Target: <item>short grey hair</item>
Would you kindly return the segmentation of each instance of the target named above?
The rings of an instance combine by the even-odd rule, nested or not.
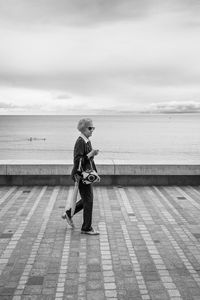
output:
[[[92,123],[92,120],[89,118],[84,118],[80,120],[79,121],[77,127],[78,130],[82,133],[85,129],[86,128]]]

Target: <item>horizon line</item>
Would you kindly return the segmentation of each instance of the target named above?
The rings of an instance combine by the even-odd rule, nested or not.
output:
[[[55,116],[59,115],[62,116],[66,116],[85,115],[126,115],[145,115],[143,114],[150,115],[167,115],[165,114],[173,115],[178,114],[176,115],[185,114],[200,114],[200,111],[180,112],[173,112],[167,111],[169,112],[121,112],[97,113],[93,112],[85,113],[87,112],[80,113],[82,112],[76,113],[20,113],[0,113],[0,116],[52,116],[50,115]]]

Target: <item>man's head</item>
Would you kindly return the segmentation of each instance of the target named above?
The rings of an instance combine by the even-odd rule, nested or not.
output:
[[[93,123],[91,119],[89,118],[84,118],[80,120],[79,120],[78,124],[77,129],[88,138],[92,135],[92,133],[95,128],[93,125]]]

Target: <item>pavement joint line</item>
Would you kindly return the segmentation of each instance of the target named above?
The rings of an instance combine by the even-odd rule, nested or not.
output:
[[[114,273],[113,269],[112,260],[110,265],[107,264],[106,259],[107,258],[109,257],[110,261],[112,256],[109,244],[108,234],[105,222],[101,222],[99,223],[100,237],[100,246],[101,258],[103,274],[104,274],[104,272],[108,270]],[[103,276],[104,284],[105,295],[108,296],[109,292],[111,286],[107,284],[104,279],[105,276]],[[117,293],[116,290],[116,285],[114,281],[112,284],[112,295],[114,295]],[[101,246],[102,248],[102,241],[104,246],[105,244],[109,250],[105,252],[106,251],[102,251]]]
[[[67,229],[66,233],[61,259],[59,275],[58,274],[57,286],[56,290],[55,299],[60,298],[58,299],[63,299],[64,295],[64,290],[63,283],[66,278],[68,261],[69,260],[69,256],[71,240],[71,229],[69,232]],[[72,198],[73,189],[71,186],[69,189],[65,207],[65,211],[69,208],[70,202]],[[61,287],[62,284],[62,289]]]
[[[87,262],[86,251],[87,251],[86,246],[86,237],[82,236],[80,242],[79,263],[79,271],[78,288],[78,297],[86,297],[86,266]]]
[[[162,224],[162,228],[164,232],[165,232],[168,237],[168,238],[175,250],[177,254],[178,254],[186,268],[194,279],[196,283],[200,286],[200,277],[199,275],[194,268],[184,253],[184,252],[173,237],[172,236],[168,229],[163,225]]]
[[[139,196],[138,192],[134,189],[131,189],[131,193],[133,194],[134,198],[134,203],[138,208],[139,206],[139,212],[144,223],[148,224],[147,225],[151,224],[155,224],[155,223],[153,219],[149,213],[145,205],[142,200]],[[129,201],[128,197],[126,195],[126,201]]]
[[[194,239],[193,239],[190,232],[187,228],[179,229],[180,228],[175,228],[175,232],[177,233],[184,243],[185,245],[185,249],[189,249],[187,250],[194,256],[196,260],[200,263],[200,255],[199,257],[200,246],[194,237]],[[192,246],[190,246],[189,242],[192,241]],[[187,240],[186,237],[189,237]],[[188,244],[186,243],[187,241],[188,243]]]
[[[185,219],[176,208],[176,207],[171,204],[170,202],[162,193],[158,188],[159,187],[154,187],[156,186],[152,187],[155,189],[161,198],[164,202],[167,207],[171,208],[171,209],[176,216],[183,222],[183,224],[187,222]],[[167,192],[170,192],[168,191],[167,191],[165,187],[162,188]],[[166,210],[166,207],[165,208]]]
[[[28,202],[34,194],[36,190],[36,187],[34,187],[30,190],[32,191],[28,194],[28,196],[25,201],[24,201],[22,205],[16,214],[16,216],[19,216],[21,214],[25,207]]]
[[[61,261],[59,274],[57,282],[56,294],[55,295],[56,299],[58,297],[62,299],[63,299],[64,295],[64,288],[60,288],[61,284],[62,284],[64,279],[65,279],[67,272],[67,267],[69,256],[70,247],[71,235],[71,231],[66,231],[65,241],[64,243],[63,250],[61,258]]]
[[[111,248],[110,250],[109,238],[107,229],[106,224],[106,222],[101,221],[98,226],[100,231],[100,247],[101,261],[103,276],[103,281],[104,287],[105,297],[117,297],[117,289],[115,281],[113,266]],[[113,222],[113,218],[111,212],[111,207],[109,202],[109,198],[105,188],[103,188],[101,193],[98,195],[102,197],[103,201],[104,200],[102,208],[102,215],[104,215],[106,219],[108,219]],[[109,283],[105,281],[105,272],[107,272],[108,271],[114,274],[113,275],[112,278],[114,279],[112,283],[112,285]],[[110,264],[107,263],[107,259],[109,259]],[[108,250],[105,250],[105,246],[106,248]],[[102,203],[100,198],[99,202],[100,201]]]
[[[172,292],[173,290],[175,294],[181,298],[179,299],[183,299],[181,296],[179,291],[175,283],[175,288],[173,289],[169,289],[168,286],[165,285],[166,282],[173,282],[173,280],[168,271],[168,275],[167,273],[167,269],[164,262],[162,258],[159,253],[160,258],[159,259],[160,263],[159,264],[164,268],[162,269],[166,271],[167,276],[163,276],[161,272],[160,274],[160,269],[158,268],[158,264],[155,259],[156,258],[152,257],[152,248],[148,246],[148,241],[146,241],[145,236],[142,235],[145,234],[149,234],[150,238],[151,237],[149,232],[148,231],[147,227],[144,225],[145,226],[138,225],[139,228],[142,236],[143,236],[144,240],[147,246],[148,251],[154,262],[160,276],[162,282],[170,297],[172,296]],[[154,246],[154,249],[158,251],[156,246]]]
[[[10,195],[18,188],[14,187],[11,187],[13,188],[9,188],[9,189],[4,196],[1,197],[0,201],[0,205],[4,203],[3,202],[7,200]]]
[[[97,187],[96,190],[96,195],[99,206],[100,214],[100,219],[104,218],[103,204],[102,201],[103,203],[101,196],[101,192],[99,187]]]
[[[188,194],[179,187],[174,187],[175,189],[176,190],[181,194],[186,197],[187,200],[191,200],[190,201],[193,205],[195,207],[199,210],[200,210],[200,204],[199,204]]]
[[[129,220],[131,218],[129,217],[128,219],[128,215],[127,210],[124,205],[124,203],[121,198],[121,194],[119,193],[119,189],[122,189],[120,188],[114,187],[114,192],[115,190],[116,197],[119,203],[121,210],[121,214],[122,212],[123,217],[125,220]]]
[[[198,261],[200,261],[200,258],[195,254],[190,245],[189,246],[187,242],[192,241],[192,247],[196,247],[194,248],[198,251],[196,252],[199,253],[200,247],[199,243],[198,242],[188,229],[186,226],[188,225],[185,226],[180,228],[175,227],[174,230],[179,236],[182,241],[184,242],[185,246],[194,256],[197,260]],[[164,195],[156,188],[157,191],[165,202],[166,204],[167,202],[169,206],[175,210],[175,209],[171,203],[168,203],[168,202]],[[178,211],[176,213],[179,217],[183,219],[183,218]],[[162,207],[166,209],[164,206]]]
[[[172,224],[178,225],[176,221],[170,213],[168,211],[168,219],[166,215],[162,212],[166,210],[166,208],[162,203],[158,197],[157,197],[155,205],[161,208],[160,209],[159,213],[165,217],[166,217],[167,220],[172,220],[174,221],[169,223]],[[188,230],[186,234],[186,230],[188,229],[178,229],[175,227],[174,229],[177,233],[183,242],[188,241],[191,239],[194,241],[194,239],[190,237],[192,236],[191,235]],[[173,211],[174,213],[175,208],[169,203],[168,202],[166,198],[160,191],[156,186],[155,189],[160,196],[165,202]],[[180,212],[176,212],[176,215],[183,219],[183,217],[178,213]],[[150,194],[153,196],[154,194],[151,192]],[[189,237],[188,235],[189,233]],[[154,199],[153,200],[154,202]],[[189,250],[189,247],[188,248]]]
[[[11,198],[1,210],[0,213],[0,218],[11,208],[14,203],[22,193],[23,192],[22,190],[18,190]]]
[[[187,221],[180,213],[176,208],[176,207],[172,205],[168,199],[166,199],[166,197],[158,190],[159,189],[155,187],[155,188],[158,192],[163,200],[166,204],[168,206],[172,209],[174,214],[176,214],[177,217],[182,221],[185,226],[188,226],[188,222]],[[186,235],[187,234],[192,241],[196,241],[196,239],[191,234],[191,233],[188,235],[188,231],[187,228],[184,228],[183,231],[186,231]],[[176,197],[178,197],[174,195],[174,191],[171,191],[171,195],[174,199],[174,201],[176,201]],[[164,190],[167,192],[170,192],[168,191],[167,191],[165,187],[164,186]]]
[[[177,223],[176,219],[172,216],[170,212],[167,211],[166,207],[164,207],[164,206],[160,200],[158,196],[149,189],[147,189],[147,193],[152,196],[151,199],[151,201],[155,203],[156,202],[156,206],[154,206],[155,208],[158,212],[160,214],[164,217],[168,224],[169,223],[173,225],[177,225]],[[160,196],[163,198],[165,196],[161,195],[161,194],[160,190],[156,189]],[[156,196],[156,200],[155,199]]]
[[[185,209],[193,209],[193,205],[188,199],[179,201],[175,187],[157,187],[166,199],[161,198],[157,192],[153,193],[149,192],[150,187],[129,187],[124,190],[133,209],[135,216],[129,215],[117,187],[108,188],[94,187],[97,194],[98,207],[95,207],[95,215],[101,228],[101,222],[105,223],[106,232],[102,233],[97,239],[85,235],[71,234],[70,247],[64,250],[70,251],[70,264],[65,262],[60,266],[66,236],[59,217],[60,213],[59,201],[64,201],[60,193],[55,208],[51,214],[51,221],[48,221],[46,232],[40,244],[41,235],[37,232],[42,228],[40,224],[48,218],[46,214],[33,233],[33,240],[34,246],[29,249],[22,249],[24,255],[13,265],[17,243],[27,238],[27,234],[33,232],[27,228],[26,234],[22,235],[24,231],[19,231],[12,243],[6,247],[8,251],[0,263],[0,269],[5,270],[2,275],[1,280],[5,280],[5,276],[9,276],[10,281],[0,288],[11,294],[14,281],[18,284],[18,279],[21,275],[19,290],[14,292],[12,299],[21,300],[26,297],[30,299],[47,297],[51,291],[51,300],[78,299],[83,300],[90,299],[94,293],[95,299],[121,299],[132,296],[132,289],[124,289],[126,275],[136,292],[133,298],[147,300],[157,298],[162,299],[179,300],[185,299],[187,284],[191,284],[188,293],[191,299],[197,300],[200,293],[200,247],[199,238],[192,234],[200,231],[199,222],[195,217],[200,215],[200,211],[194,207],[195,215],[189,218],[179,209],[178,204]],[[46,264],[42,260],[44,254],[44,260],[49,260],[48,255],[44,250],[47,241],[48,251],[52,249],[56,225],[57,231],[56,235],[58,243],[54,246],[55,272],[52,268],[46,273]],[[39,291],[35,293],[36,286],[30,286],[30,282],[26,284],[29,272],[33,272],[31,276],[42,276],[44,280],[54,284],[48,288],[40,286]],[[88,263],[98,263],[98,274],[92,269],[86,267]],[[0,240],[1,252],[10,238]],[[13,206],[16,211],[22,205],[21,197]],[[29,270],[22,274],[25,265],[30,257]],[[28,225],[36,222],[37,209]],[[96,278],[101,278],[101,292],[97,287]],[[17,220],[12,218],[8,229],[12,229]],[[197,201],[198,199],[193,192],[189,193],[189,187],[185,191]],[[182,284],[178,275],[183,269],[183,279]],[[9,264],[4,263],[13,251]],[[96,259],[92,252],[94,246],[97,251]],[[172,224],[169,214],[173,217],[177,224]],[[52,188],[47,191],[44,198],[52,192]],[[87,275],[89,275],[90,285],[86,284]],[[160,286],[159,298],[155,290]],[[179,213],[187,218],[180,220]],[[10,221],[10,209],[6,214]],[[73,261],[76,266],[76,276],[74,272]],[[128,272],[119,277],[124,269]],[[142,269],[147,262],[149,268]],[[60,282],[58,282],[59,270],[61,275]],[[14,275],[15,271],[19,272],[19,277]],[[34,204],[29,201],[27,208]],[[161,210],[167,210],[167,214],[163,214]],[[106,267],[104,271],[101,266],[104,264]],[[37,191],[33,200],[37,199]],[[132,216],[136,221],[132,224]],[[66,271],[68,264],[71,269]],[[40,208],[43,201],[39,201]],[[72,281],[76,281],[76,288]],[[59,234],[62,227],[62,236]],[[103,239],[100,245],[99,238]],[[165,218],[169,215],[169,221]],[[154,223],[150,221],[152,216]],[[135,265],[138,260],[139,266]],[[137,255],[136,260],[133,254]],[[57,297],[55,296],[57,287]],[[159,201],[155,200],[158,196]],[[66,254],[62,257],[67,258]],[[104,258],[100,257],[103,253]],[[173,207],[173,198],[175,202]],[[20,224],[25,226],[24,222]]]
[[[141,297],[144,293],[146,295],[145,299],[148,300],[150,300],[151,299],[148,293],[148,290],[143,276],[141,270],[140,265],[137,258],[134,248],[125,223],[126,222],[122,221],[120,223],[128,251],[133,267],[134,270],[137,269],[136,278],[138,285]]]
[[[128,198],[126,194],[126,193],[123,188],[119,188],[118,191],[123,201],[123,203],[125,207],[128,214],[133,213],[134,213],[134,212],[130,203],[128,200]]]
[[[15,233],[12,237],[10,241],[4,251],[2,255],[1,254],[0,263],[2,258],[3,260],[5,256],[6,260],[6,261],[4,260],[4,263],[7,264],[11,255],[15,248],[23,233],[28,223],[34,212],[42,197],[47,187],[43,187],[32,208],[25,220],[20,223],[19,227]],[[4,267],[0,269],[0,275],[1,275],[3,270],[5,266]],[[12,242],[14,241],[18,242],[15,244]],[[20,195],[22,192],[23,191],[20,191]],[[17,195],[18,197],[18,192]]]
[[[137,224],[138,227],[146,245],[149,253],[153,260],[156,268],[157,269],[164,287],[167,291],[170,297],[174,294],[173,293],[177,296],[181,296],[179,291],[178,288],[172,290],[166,287],[164,277],[159,273],[160,269],[159,270],[158,265],[161,265],[164,270],[168,270],[167,269],[163,260],[155,244],[154,245],[153,247],[149,245],[149,241],[153,243],[152,237],[145,224],[145,219],[143,225]],[[137,198],[136,196],[135,202],[138,203],[138,202],[143,203],[142,198],[141,200],[137,192]],[[158,255],[159,259],[156,259],[151,255],[155,253],[156,250]],[[169,273],[167,277],[169,278],[170,282],[174,282],[173,281],[171,277]],[[149,215],[149,213],[147,209],[145,209],[145,215]],[[126,201],[129,201],[128,197],[126,195]],[[153,253],[152,251],[153,249]]]
[[[195,194],[195,196],[199,198],[200,196],[200,192],[195,189],[194,187],[190,186],[185,189],[189,189],[188,188]],[[196,200],[195,199],[195,201],[196,201]]]
[[[102,198],[107,200],[108,201],[103,201],[103,213],[106,219],[107,220],[111,220],[109,221],[113,222],[113,219],[110,207],[110,203],[107,192],[106,188],[102,188],[101,191]]]
[[[31,254],[30,254],[23,272],[19,280],[18,286],[17,286],[15,291],[16,293],[17,291],[18,295],[20,290],[22,295],[24,289],[30,273],[37,254],[39,248],[46,229],[47,224],[50,217],[51,212],[56,201],[59,190],[58,188],[54,188],[46,209],[44,212],[43,216],[44,218],[40,228],[40,230],[33,245],[32,249]],[[45,188],[44,192],[46,190]]]

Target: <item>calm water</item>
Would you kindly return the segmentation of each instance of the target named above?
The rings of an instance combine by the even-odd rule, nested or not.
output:
[[[96,128],[91,139],[94,148],[98,148],[100,152],[98,159],[130,159],[140,163],[157,163],[161,162],[172,163],[200,163],[200,114],[179,114],[169,115],[143,115],[121,116],[93,116],[92,118]],[[0,116],[0,159],[38,159],[59,160],[72,159],[73,150],[73,146],[78,134],[76,126],[80,116]]]

